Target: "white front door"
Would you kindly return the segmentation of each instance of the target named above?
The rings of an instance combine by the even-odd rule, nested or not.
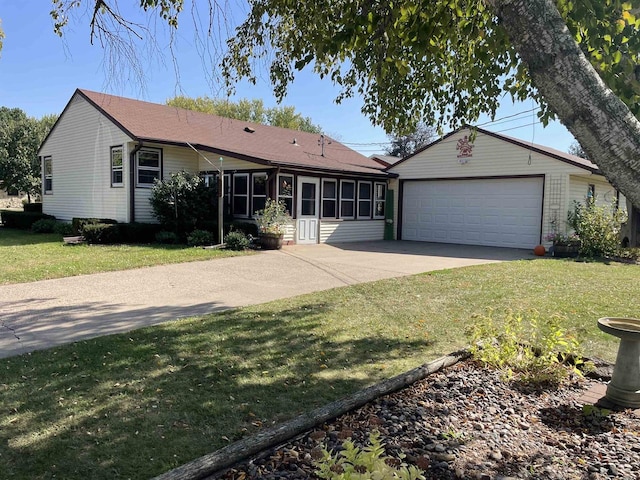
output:
[[[311,244],[318,243],[319,225],[319,179],[310,177],[298,177],[297,186],[297,202],[296,243],[301,244]]]

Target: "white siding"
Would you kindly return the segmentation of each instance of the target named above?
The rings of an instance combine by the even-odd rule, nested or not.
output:
[[[380,240],[384,239],[384,220],[350,221],[344,221],[320,220],[320,243],[331,243],[359,241]]]
[[[570,181],[569,210],[573,208],[573,202],[576,201],[580,203],[584,203],[587,195],[590,184],[594,184],[595,188],[596,203],[599,205],[609,205],[616,200],[616,189],[606,181],[603,177],[597,176],[580,177],[576,176],[571,176]]]
[[[89,217],[110,218],[120,221],[128,221],[129,159],[127,144],[130,140],[123,132],[81,97],[76,94],[41,150],[40,156],[52,156],[52,174],[53,190],[52,194],[43,195],[43,212],[64,220],[70,220],[74,217]],[[123,155],[123,187],[111,188],[110,147],[125,144]]]
[[[163,174],[163,179],[168,179],[173,174],[184,170],[191,173],[198,173],[198,155],[192,149],[179,147],[145,143],[144,147],[158,148],[162,150]],[[143,187],[135,187],[135,222],[152,223],[158,222],[154,216],[150,202],[151,192],[151,188]]]
[[[564,225],[570,204],[570,177],[583,176],[583,178],[592,178],[588,171],[584,169],[500,139],[479,132],[473,143],[472,156],[464,159],[458,159],[457,143],[465,136],[470,134],[469,130],[462,130],[432,146],[406,161],[392,167],[390,171],[400,175],[400,180],[422,179],[472,178],[528,176],[535,175],[544,175],[544,201],[542,214],[543,238],[551,231],[553,221]],[[397,197],[395,213],[397,235],[398,204],[403,200]],[[594,182],[586,181],[583,197],[586,193],[586,184]]]
[[[231,172],[237,170],[265,170],[272,167],[237,159],[232,157],[223,156],[222,169],[226,172]],[[198,164],[199,171],[216,171],[216,169],[220,167],[219,155],[207,152],[201,152],[211,163],[200,156],[198,156],[199,166]]]

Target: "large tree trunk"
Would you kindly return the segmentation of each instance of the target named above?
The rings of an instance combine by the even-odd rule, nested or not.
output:
[[[583,54],[565,24],[552,0],[486,0],[494,9],[508,33],[517,52],[528,67],[533,82],[560,120],[577,139],[590,159],[595,162],[610,182],[631,201],[635,207],[640,207],[640,123],[623,102],[608,88]]]

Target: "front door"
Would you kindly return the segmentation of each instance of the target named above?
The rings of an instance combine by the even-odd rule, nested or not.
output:
[[[297,216],[296,243],[301,244],[311,244],[318,243],[319,225],[319,179],[310,177],[298,177],[297,190],[298,194],[297,203]]]

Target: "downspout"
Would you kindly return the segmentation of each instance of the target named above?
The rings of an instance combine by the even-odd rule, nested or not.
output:
[[[130,153],[129,183],[130,187],[129,189],[130,201],[130,210],[129,223],[135,222],[135,156],[139,150],[143,147],[142,141],[138,141],[137,145]]]

